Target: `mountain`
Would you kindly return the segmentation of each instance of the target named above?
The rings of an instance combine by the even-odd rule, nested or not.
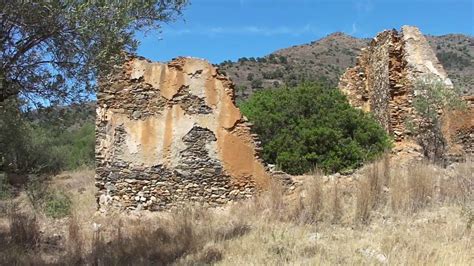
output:
[[[25,117],[31,122],[52,128],[54,127],[58,129],[71,131],[79,128],[88,123],[94,123],[96,103],[95,101],[87,101],[89,102],[74,103],[63,106],[53,106],[36,109],[25,113]]]
[[[447,72],[449,77],[453,82],[455,86],[459,88],[464,95],[474,95],[474,37],[460,34],[447,34],[449,35],[435,36],[426,36],[432,48],[436,53],[438,58]]]
[[[220,71],[228,75],[236,85],[236,95],[238,100],[248,98],[254,91],[264,88],[277,87],[284,84],[293,85],[303,81],[321,81],[333,86],[337,85],[340,75],[349,67],[355,65],[356,58],[362,48],[366,47],[370,39],[352,37],[340,32],[336,32],[316,41],[307,44],[294,46],[276,51],[266,56],[259,58],[240,58],[237,62],[225,61],[218,65]],[[448,73],[454,84],[465,94],[474,94],[474,37],[458,34],[450,34],[441,36],[426,36],[429,42]]]

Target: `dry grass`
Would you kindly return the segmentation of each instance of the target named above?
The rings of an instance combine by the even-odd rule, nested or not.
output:
[[[72,215],[75,216],[78,222],[87,221],[92,217],[93,217],[96,211],[96,200],[95,195],[97,191],[95,185],[95,181],[94,177],[95,173],[93,170],[85,168],[74,171],[65,172],[54,179],[50,185],[54,189],[62,191],[68,191],[68,195],[69,195],[73,204]]]
[[[271,189],[248,201],[231,204],[224,208],[207,210],[188,208],[168,213],[144,213],[127,215],[116,213],[96,214],[92,171],[81,171],[65,174],[53,181],[52,187],[66,191],[74,202],[71,217],[56,220],[39,215],[35,216],[10,212],[9,229],[0,233],[1,240],[9,244],[7,248],[0,248],[0,259],[2,263],[36,264],[55,263],[71,265],[87,264],[100,265],[165,265],[169,264],[186,265],[218,264],[225,265],[264,265],[365,264],[447,264],[470,265],[474,263],[473,250],[473,164],[469,161],[448,169],[443,169],[421,162],[400,166],[385,158],[366,167],[351,177],[329,177],[316,174],[305,178],[301,191],[289,196],[278,183],[272,184]],[[61,239],[47,252],[44,247],[53,233],[61,234]]]
[[[233,240],[224,244],[223,260],[218,263],[224,265],[272,265],[293,264],[297,265],[342,264],[382,264],[386,263],[415,265],[424,264],[450,264],[467,265],[472,264],[473,259],[470,251],[472,247],[472,235],[466,234],[459,212],[454,208],[447,208],[437,211],[436,216],[430,211],[423,211],[415,217],[402,217],[388,221],[379,220],[373,221],[368,227],[361,229],[354,229],[343,225],[320,226],[302,225],[296,226],[290,223],[274,222],[270,224],[257,221],[253,223],[254,230],[245,236]]]
[[[405,166],[398,166],[385,158],[369,166],[351,181],[342,178],[337,181],[321,177],[308,180],[305,199],[283,205],[286,209],[275,210],[279,218],[270,221],[257,217],[263,212],[258,208],[256,214],[248,216],[254,229],[249,234],[225,244],[222,265],[272,265],[291,264],[302,265],[325,264],[421,264],[426,265],[437,264],[472,265],[474,261],[472,237],[472,212],[468,211],[474,200],[472,196],[473,166],[470,162],[458,165],[453,169],[446,170],[421,162]],[[270,216],[275,212],[270,209],[266,209]],[[301,219],[301,217],[318,217],[315,219]],[[281,213],[286,213],[287,217],[281,217]],[[314,190],[315,183],[319,187]],[[447,182],[452,184],[446,187]],[[439,188],[442,183],[443,189]]]
[[[40,238],[39,228],[36,217],[24,214],[20,214],[16,210],[9,216],[10,220],[10,233],[9,231],[10,239],[10,244],[26,249],[32,249],[36,248],[39,243],[39,236]]]
[[[15,208],[11,208],[8,212],[9,228],[7,232],[0,232],[0,252],[0,261],[2,265],[23,265],[30,264],[35,261],[37,265],[43,264],[43,260],[37,254],[40,242],[40,230],[37,218],[33,215],[21,213]]]
[[[377,161],[372,164],[367,166],[364,174],[358,183],[358,187],[356,205],[355,216],[354,218],[356,223],[359,222],[363,224],[368,224],[371,216],[371,212],[380,208],[381,208],[387,204],[388,198],[387,193],[392,174],[396,175],[396,173],[392,173],[390,167],[390,159],[388,155],[386,155],[379,161]]]

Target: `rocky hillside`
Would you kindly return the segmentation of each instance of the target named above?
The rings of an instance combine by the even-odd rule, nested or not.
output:
[[[466,95],[474,95],[474,37],[460,34],[447,34],[449,35],[437,36],[427,36],[431,46],[436,53],[438,58],[444,67],[453,83]]]
[[[262,58],[240,58],[237,62],[225,61],[219,65],[220,70],[228,75],[236,84],[236,94],[238,98],[245,99],[256,90],[263,88],[271,88],[286,84],[293,85],[302,81],[326,81],[329,85],[336,86],[340,76],[347,68],[353,66],[361,48],[366,47],[370,39],[360,39],[338,32],[329,35],[317,41],[302,45],[294,46],[276,51]],[[466,94],[474,94],[474,37],[457,34],[451,34],[440,36],[427,36],[430,43],[453,82]]]

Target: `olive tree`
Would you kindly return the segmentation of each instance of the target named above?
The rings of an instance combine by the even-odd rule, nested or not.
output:
[[[418,136],[419,141],[427,158],[433,161],[441,160],[445,149],[446,142],[441,131],[442,115],[452,110],[461,110],[466,108],[465,102],[459,97],[460,93],[455,87],[449,86],[437,78],[432,78],[434,77],[417,80],[414,87],[413,106],[418,118],[413,121],[407,120],[408,129]]]
[[[56,139],[52,132],[60,133],[62,129],[57,129],[51,126],[44,128],[26,119],[22,107],[49,105],[62,105],[88,98],[95,90],[98,75],[105,75],[113,69],[115,65],[122,63],[128,53],[133,53],[137,47],[138,43],[136,36],[137,31],[159,30],[163,23],[168,23],[178,19],[188,0],[161,0],[119,1],[97,0],[93,1],[79,0],[0,0],[0,172],[49,172],[61,168],[60,161],[64,157],[61,152],[68,149],[56,149],[54,143]],[[41,110],[36,108],[31,114]]]
[[[188,1],[184,0],[105,1],[57,0],[50,1],[42,0],[23,1],[11,0],[0,0],[0,104],[10,97],[18,97],[27,103],[59,103],[76,100],[88,93],[93,92],[96,79],[99,73],[107,73],[114,65],[124,59],[125,52],[132,52],[137,48],[136,31],[158,30],[162,24],[175,20],[181,13]]]

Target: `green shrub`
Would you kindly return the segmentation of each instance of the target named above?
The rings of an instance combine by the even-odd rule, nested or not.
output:
[[[4,200],[10,198],[12,195],[12,188],[8,183],[6,179],[6,177],[4,173],[0,173],[0,200]]]
[[[83,110],[79,107],[58,107],[52,110],[40,109],[25,113],[20,111],[18,102],[10,101],[0,108],[0,171],[19,173],[34,173],[38,174],[49,173],[56,173],[62,170],[70,170],[84,165],[93,166],[94,161],[95,129],[92,116],[87,105]],[[60,115],[61,109],[66,115]]]
[[[26,187],[26,193],[31,203],[35,209],[41,208],[43,202],[46,197],[47,197],[48,193],[48,184],[46,180],[43,178],[35,177],[30,180],[29,181]]]
[[[438,51],[437,56],[440,61],[445,68],[456,68],[462,70],[466,67],[467,67],[473,64],[467,59],[461,56],[454,52],[439,52]]]
[[[36,177],[29,181],[26,191],[28,197],[31,203],[35,209],[41,211],[50,217],[57,218],[61,218],[66,216],[70,214],[71,202],[69,196],[59,191],[56,191],[49,187],[48,182],[45,178]]]
[[[262,88],[263,86],[263,81],[260,79],[254,79],[253,81],[252,79],[251,86],[251,87],[255,89],[258,88]]]
[[[248,81],[252,81],[254,78],[254,74],[252,73],[248,73],[247,78]]]
[[[43,210],[46,215],[53,218],[61,218],[66,216],[70,214],[71,205],[71,201],[69,197],[65,194],[61,192],[50,192],[47,196],[44,202]]]
[[[63,134],[63,141],[57,144],[57,149],[67,153],[64,164],[65,164],[64,168],[69,170],[78,168],[85,165],[90,166],[94,164],[95,131],[95,125],[91,122],[87,122],[76,130]]]
[[[21,169],[28,168],[28,159],[29,151],[27,143],[31,140],[29,135],[24,133],[28,130],[25,122],[21,117],[21,113],[19,109],[20,102],[15,100],[7,100],[0,105],[0,171],[8,172],[11,171],[17,171],[17,169]]]
[[[430,160],[434,162],[442,162],[446,148],[447,142],[442,132],[442,126],[441,122],[442,114],[455,110],[460,111],[465,111],[467,107],[466,102],[462,100],[458,87],[451,88],[446,86],[442,81],[434,77],[426,79],[418,80],[415,84],[415,89],[416,93],[413,99],[413,106],[420,119],[416,122],[410,118],[405,121],[407,127],[412,133],[417,135],[417,139],[423,150],[424,155]]]
[[[254,125],[253,130],[259,135],[263,145],[263,158],[266,162],[276,164],[283,170],[291,174],[301,174],[319,168],[327,172],[345,171],[358,167],[364,162],[375,158],[391,146],[390,139],[378,123],[366,114],[351,107],[344,96],[338,90],[313,83],[308,83],[293,88],[287,87],[274,90],[265,90],[257,92],[246,102],[241,105],[241,110]]]

